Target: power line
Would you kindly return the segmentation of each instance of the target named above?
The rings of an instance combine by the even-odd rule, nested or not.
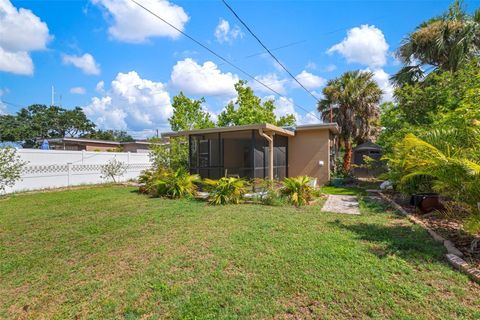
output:
[[[284,96],[261,81],[257,79],[252,75],[246,71],[236,65],[211,49],[208,46],[197,40],[188,34],[172,24],[146,7],[139,3],[135,0],[130,0],[134,3],[141,8],[154,16],[165,23],[178,32],[206,50],[218,58],[242,73],[270,91],[281,97],[285,97]],[[319,117],[316,116],[313,111],[310,111],[299,105],[295,103],[292,103],[297,107],[308,113],[312,113],[313,116],[319,120],[322,121]]]
[[[248,26],[238,15],[235,11],[226,1],[227,0],[222,0],[222,1],[225,5],[233,14],[247,30],[260,44],[270,55],[287,73],[288,74],[310,95],[311,95],[318,103],[319,99],[303,85],[281,62],[271,51],[257,36]]]

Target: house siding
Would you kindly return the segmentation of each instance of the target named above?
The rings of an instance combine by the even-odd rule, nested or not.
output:
[[[328,129],[318,129],[314,130],[297,131],[293,137],[289,137],[289,146],[288,150],[289,162],[288,175],[291,177],[305,175],[316,178],[319,184],[325,184],[329,182],[330,178],[330,134]],[[323,161],[324,165],[320,166],[318,161]]]

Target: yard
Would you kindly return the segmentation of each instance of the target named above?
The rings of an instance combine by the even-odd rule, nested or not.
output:
[[[480,288],[464,275],[453,270],[443,259],[444,249],[432,241],[426,232],[381,205],[361,201],[361,216],[320,213],[319,205],[303,208],[252,205],[210,206],[196,201],[153,199],[137,194],[133,188],[108,186],[44,193],[16,195],[0,201],[0,318],[91,319],[123,318],[127,319],[186,318],[204,319],[221,318],[276,318],[280,319],[315,318],[434,318],[467,319],[480,318]]]

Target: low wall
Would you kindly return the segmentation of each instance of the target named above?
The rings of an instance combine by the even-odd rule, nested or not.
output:
[[[19,149],[17,153],[23,161],[27,162],[21,175],[22,179],[16,183],[14,187],[6,189],[6,193],[64,187],[88,184],[96,184],[109,182],[101,177],[101,167],[114,158],[124,163],[127,167],[125,174],[117,180],[124,181],[137,178],[142,171],[150,167],[151,165],[148,153],[135,153],[125,152],[121,153],[107,152],[71,151],[55,150]]]

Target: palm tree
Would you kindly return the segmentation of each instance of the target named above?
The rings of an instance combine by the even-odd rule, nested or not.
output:
[[[397,58],[405,65],[392,78],[395,84],[400,85],[407,83],[411,84],[417,82],[423,78],[425,66],[438,70],[455,72],[461,65],[475,57],[478,57],[480,53],[480,8],[472,15],[468,15],[462,7],[462,1],[456,0],[452,5],[448,12],[439,17],[433,18],[421,24],[410,34],[405,38],[396,53]]]
[[[371,139],[377,135],[378,131],[378,127],[376,123],[379,117],[379,104],[383,92],[378,85],[373,79],[374,73],[360,70],[347,72],[338,78],[329,81],[323,91],[324,98],[318,104],[318,110],[322,115],[323,121],[332,121],[337,122],[340,127],[340,141],[345,148],[343,167],[346,172],[351,169],[353,143],[361,143]]]

